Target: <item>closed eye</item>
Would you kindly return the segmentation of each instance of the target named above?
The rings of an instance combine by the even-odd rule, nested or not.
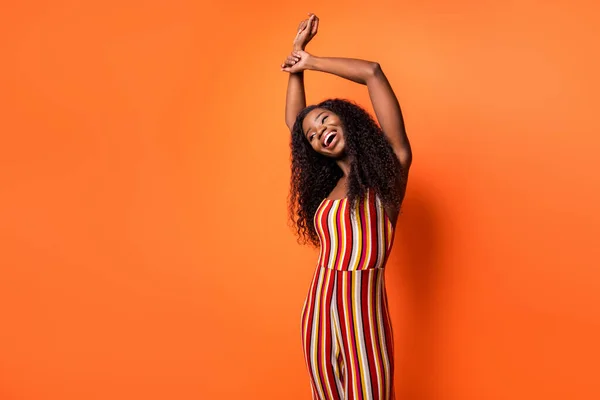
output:
[[[325,116],[324,118],[323,116],[322,123],[326,122],[325,121],[328,117],[329,116]]]

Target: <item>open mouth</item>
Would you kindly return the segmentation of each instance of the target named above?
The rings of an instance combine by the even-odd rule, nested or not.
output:
[[[336,131],[332,131],[328,133],[327,133],[325,137],[324,136],[323,144],[325,148],[327,148],[332,144],[334,140],[337,136],[337,132]]]

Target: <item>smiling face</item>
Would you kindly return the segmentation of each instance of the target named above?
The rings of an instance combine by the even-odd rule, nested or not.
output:
[[[302,123],[303,133],[313,149],[324,156],[335,158],[340,158],[344,155],[345,143],[342,122],[338,115],[324,108],[315,108],[306,115]]]

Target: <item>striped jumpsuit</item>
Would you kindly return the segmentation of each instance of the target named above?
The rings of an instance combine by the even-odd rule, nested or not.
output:
[[[311,382],[313,400],[359,400],[394,400],[393,373],[393,340],[384,279],[384,269],[394,237],[394,229],[379,197],[371,190],[351,209],[347,198],[335,200],[324,199],[317,209],[314,221],[321,245],[317,267],[302,311],[301,324],[304,355]]]

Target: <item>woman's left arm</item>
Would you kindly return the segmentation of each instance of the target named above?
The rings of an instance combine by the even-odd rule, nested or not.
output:
[[[408,173],[412,160],[412,150],[405,129],[401,108],[392,88],[380,65],[375,62],[349,58],[317,57],[309,54],[304,51],[295,51],[291,53],[300,60],[294,65],[283,69],[289,72],[304,70],[312,70],[330,73],[367,86],[372,104],[378,121],[384,133],[391,144],[405,173]]]
[[[372,74],[368,78],[366,83],[373,107],[380,125],[384,133],[390,142],[396,154],[405,173],[408,173],[412,160],[412,152],[410,144],[405,128],[402,112],[399,103],[389,82],[379,64],[375,63]]]

